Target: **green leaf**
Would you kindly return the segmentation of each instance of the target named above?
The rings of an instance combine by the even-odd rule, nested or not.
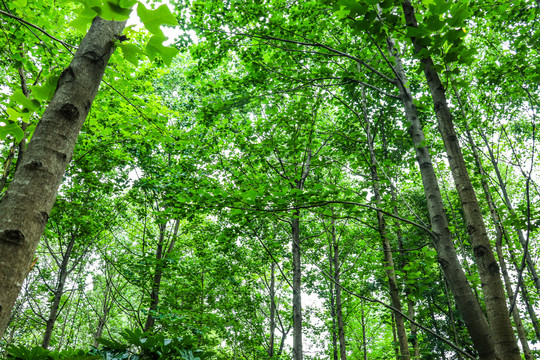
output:
[[[455,8],[453,7],[452,6],[451,13],[451,19],[449,19],[448,24],[453,27],[462,27],[465,25],[464,23],[466,19],[470,16],[472,12],[467,8],[464,6],[459,6]]]
[[[137,8],[137,13],[140,19],[144,24],[147,30],[153,34],[163,36],[163,32],[160,28],[161,25],[178,25],[178,21],[176,19],[172,14],[166,4],[164,4],[159,7],[155,10],[149,10],[140,2]]]
[[[14,5],[19,8],[23,8],[26,7],[27,3],[27,0],[13,0],[15,1],[10,2]]]
[[[7,112],[9,116],[9,120],[16,122],[20,120],[24,121],[24,122],[28,123],[31,113],[27,111],[25,112],[21,112],[16,109],[11,108],[7,108],[6,112]]]
[[[419,28],[410,26],[407,26],[407,32],[406,36],[410,38],[413,37],[417,38],[421,37],[425,35],[425,31]]]
[[[32,93],[37,100],[49,102],[51,100],[56,88],[59,76],[54,75],[49,77],[44,85],[40,86],[30,86]]]
[[[99,16],[106,20],[123,21],[128,19],[132,11],[131,7],[125,9],[121,4],[127,3],[126,1],[120,0],[108,0],[101,6],[94,6],[90,8],[95,11]]]
[[[10,100],[14,102],[19,105],[22,105],[23,109],[27,109],[30,112],[32,112],[38,109],[39,109],[40,105],[39,101],[35,100],[31,100],[26,97],[20,90],[16,90],[10,98]]]
[[[426,24],[428,29],[432,31],[437,31],[441,30],[444,27],[445,23],[438,15],[433,14],[425,19],[424,21]]]
[[[20,128],[18,124],[14,123],[11,123],[4,126],[0,126],[0,140],[4,140],[8,134],[10,134],[19,142],[23,139],[24,135],[24,131]]]
[[[117,46],[122,50],[122,53],[125,59],[136,66],[138,65],[139,58],[138,55],[141,55],[145,53],[137,46],[133,44],[125,43],[126,44],[122,43]]]
[[[150,59],[154,59],[157,54],[159,54],[167,66],[171,65],[172,59],[180,52],[177,49],[170,47],[163,46],[163,41],[167,40],[167,37],[160,35],[153,35],[146,46],[147,53]]]

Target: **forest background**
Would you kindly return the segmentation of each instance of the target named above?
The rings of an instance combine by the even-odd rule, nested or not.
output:
[[[536,132],[540,90],[539,1],[350,0],[328,1],[217,1],[175,0],[167,4],[129,0],[17,0],[0,4],[0,160],[0,356],[22,359],[203,358],[228,359],[534,359],[540,355],[538,244],[540,221],[539,165]],[[179,34],[168,40],[163,25]],[[133,15],[141,26],[124,24]]]

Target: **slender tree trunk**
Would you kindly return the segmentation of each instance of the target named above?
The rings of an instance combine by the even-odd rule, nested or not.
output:
[[[516,213],[507,191],[505,183],[498,166],[498,162],[493,152],[493,150],[481,126],[478,130],[487,148],[490,161],[491,162],[498,180],[499,187],[502,194],[502,199],[511,215],[517,217]],[[535,264],[532,259],[528,251],[525,257],[527,268],[533,280],[537,293],[540,294],[540,279],[536,270]],[[515,229],[522,248],[525,248],[526,244],[526,239],[521,229]]]
[[[497,262],[489,240],[483,219],[481,210],[476,197],[475,191],[470,180],[457,135],[454,128],[452,116],[448,107],[445,90],[430,56],[420,58],[433,100],[440,130],[448,157],[451,170],[464,213],[476,263],[480,277],[491,332],[497,353],[506,360],[520,360],[519,350],[507,311],[506,298]],[[402,0],[402,6],[407,25],[413,27],[418,27],[413,7],[409,0]],[[416,37],[411,38],[416,54],[425,49]]]
[[[62,257],[62,262],[60,263],[57,283],[54,292],[53,301],[51,305],[41,346],[45,349],[48,349],[56,320],[59,314],[60,304],[64,291],[65,284],[68,274],[68,265],[76,238],[76,236],[72,235],[64,253]]]
[[[537,340],[540,341],[540,321],[539,321],[534,308],[531,303],[531,302],[527,288],[528,287],[522,286],[521,289],[523,302],[524,302],[535,333],[536,337]]]
[[[329,286],[330,313],[332,321],[331,335],[332,337],[332,358],[335,360],[339,360],[338,349],[337,319],[336,318],[335,292],[335,286],[333,281],[329,281]],[[329,236],[329,265],[330,269],[329,274],[335,273],[334,268],[334,258],[333,254],[334,250],[332,244],[332,240]]]
[[[410,134],[414,144],[421,175],[433,233],[434,233],[433,242],[438,255],[438,259],[468,330],[475,347],[481,359],[497,359],[493,342],[487,321],[473,292],[466,278],[456,253],[449,229],[440,191],[438,186],[429,151],[425,145],[425,138],[410,91],[406,85],[407,81],[401,60],[396,50],[392,39],[387,39],[389,52],[395,61],[395,71],[398,77],[398,84],[407,119],[410,123]]]
[[[160,286],[163,273],[163,266],[162,262],[163,256],[163,248],[165,237],[166,224],[159,224],[159,238],[155,257],[156,261],[156,265],[151,287],[150,302],[148,313],[144,328],[144,332],[153,331],[155,324],[155,318],[158,307]]]
[[[333,255],[333,262],[336,300],[336,312],[337,322],[339,341],[339,351],[341,360],[346,360],[347,358],[344,325],[341,296],[340,275],[339,250],[339,245],[336,236],[335,231],[334,220],[332,220],[332,233]]]
[[[273,261],[271,264],[271,273],[269,294],[270,296],[270,341],[268,350],[268,354],[271,359],[274,355],[275,331],[276,327],[275,318],[276,309],[275,294],[275,264]]]
[[[164,258],[164,253],[163,249],[165,242],[166,223],[159,225],[159,239],[156,251],[156,266],[153,278],[152,285],[149,310],[144,328],[144,332],[153,331],[155,325],[155,316],[158,309],[159,301],[159,295],[164,266],[163,260]],[[165,254],[170,254],[174,247],[179,226],[179,221],[176,220],[171,242]]]
[[[517,306],[514,306],[512,310],[512,315],[514,322],[523,351],[525,360],[533,360],[534,358],[528,344],[527,338]],[[497,237],[496,248],[504,280],[505,281],[506,291],[511,302],[514,296],[511,282],[506,265],[504,258],[502,246],[502,240],[503,236],[499,229],[497,229]]]
[[[398,310],[394,315],[395,322],[399,346],[400,356],[401,360],[410,360],[410,355],[408,345],[407,336],[404,321],[401,315],[402,310],[392,254],[391,246],[387,235],[386,226],[386,222],[382,212],[377,211],[378,231],[381,239],[384,255],[383,266],[386,272],[389,288],[389,292],[392,306]],[[377,207],[381,207],[382,203],[377,165],[373,144],[374,139],[372,138],[370,126],[365,107],[364,94],[362,90],[362,99],[364,104],[363,109],[368,146],[370,157],[370,169],[372,180],[372,187]]]
[[[448,320],[452,329],[452,331],[454,335],[454,342],[456,346],[461,347],[458,334],[456,327],[456,323],[453,312],[452,303],[446,279],[442,278],[441,281],[444,285],[444,291],[447,302],[448,312]],[[459,353],[455,355],[457,355],[457,359],[461,360],[463,356]]]
[[[293,360],[303,360],[302,339],[302,317],[301,294],[301,261],[300,238],[300,214],[298,210],[293,213],[293,218],[291,222],[292,232],[292,245],[293,267]]]
[[[102,337],[102,334],[109,315],[110,311],[112,307],[112,302],[110,301],[111,291],[111,285],[110,283],[111,279],[107,278],[105,291],[102,302],[102,312],[99,318],[96,330],[93,335],[94,339],[93,346],[97,348],[99,344],[98,339]]]
[[[381,239],[384,255],[383,266],[385,269],[389,286],[389,292],[392,306],[398,310],[394,315],[395,322],[399,344],[400,355],[401,359],[406,360],[410,359],[407,337],[404,321],[401,315],[402,308],[399,293],[390,243],[387,235],[386,226],[386,222],[382,212],[377,211],[378,231]],[[362,103],[362,110],[365,123],[365,130],[366,134],[370,159],[370,170],[372,181],[372,187],[377,207],[381,207],[382,203],[382,199],[380,191],[380,185],[374,146],[374,139],[372,135],[369,119],[367,114],[365,96],[363,88],[361,89]]]
[[[123,30],[125,22],[106,21],[100,18],[95,18],[88,32],[82,41],[70,65],[61,75],[54,96],[42,117],[27,148],[23,162],[18,168],[10,185],[0,203],[0,304],[0,336],[3,335],[22,284],[30,268],[38,242],[43,232],[56,197],[57,191],[74,150],[76,140],[97,92],[108,61],[114,49],[114,43]]]
[[[292,246],[293,268],[293,343],[293,360],[303,360],[302,330],[302,316],[301,293],[301,256],[300,223],[300,212],[298,209],[293,211],[291,222]],[[307,149],[307,157],[305,161],[302,165],[302,171],[298,180],[291,184],[293,188],[300,190],[304,189],[305,182],[309,174],[312,154],[310,149]]]
[[[408,277],[407,271],[405,269],[406,264],[408,263],[407,259],[407,255],[404,248],[403,243],[403,237],[401,227],[399,222],[395,222],[396,232],[396,236],[398,240],[399,254],[400,252],[401,260],[399,266],[406,284],[409,282]],[[417,332],[418,330],[416,325],[410,322],[410,339],[412,340],[413,354],[411,358],[416,359],[420,359],[419,348],[419,344],[417,336]],[[405,291],[405,297],[407,300],[407,307],[408,315],[411,319],[415,320],[415,314],[414,303],[409,297],[410,291],[408,286],[406,286]],[[391,195],[393,201],[397,201],[396,193],[392,187],[391,189]],[[397,217],[399,215],[397,205],[394,208],[394,213]]]
[[[526,286],[520,286],[522,297],[526,307],[537,339],[540,340],[540,323],[536,314],[536,311],[532,305],[527,288]],[[508,250],[511,259],[510,259],[515,271],[519,271],[518,261],[513,253],[513,249],[509,245]]]
[[[395,313],[392,313],[391,318],[392,329],[393,341],[393,346],[396,360],[400,360],[400,351],[398,339],[397,335],[396,330]]]
[[[362,340],[363,354],[364,360],[367,360],[367,346],[366,327],[364,309],[364,301],[362,298],[361,303],[361,309],[362,329]]]

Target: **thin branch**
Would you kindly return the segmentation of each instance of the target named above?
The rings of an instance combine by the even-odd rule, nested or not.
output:
[[[34,28],[38,30],[53,40],[58,42],[64,46],[64,47],[69,48],[77,49],[77,47],[57,38],[52,35],[43,29],[29,22],[24,20],[21,18],[11,14],[2,10],[0,10],[0,14],[5,16],[16,20],[21,23],[29,26]]]

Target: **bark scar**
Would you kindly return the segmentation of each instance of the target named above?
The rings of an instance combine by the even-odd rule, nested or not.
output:
[[[77,107],[72,104],[68,103],[64,103],[66,104],[63,104],[59,111],[60,114],[68,120],[73,121],[75,121],[79,116],[79,111]]]
[[[25,236],[22,231],[13,229],[8,229],[0,232],[0,241],[4,241],[9,243],[18,245],[23,243],[25,240]]]

